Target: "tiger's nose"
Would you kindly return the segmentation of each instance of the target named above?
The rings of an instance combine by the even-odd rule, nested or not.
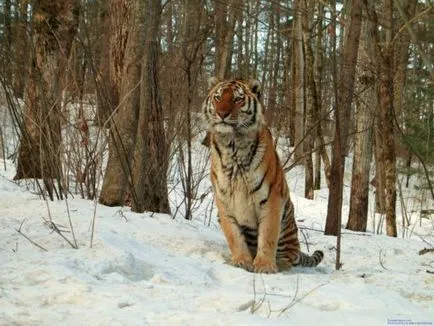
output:
[[[222,112],[217,112],[218,114],[223,120],[231,114],[228,112],[224,112],[224,111]]]

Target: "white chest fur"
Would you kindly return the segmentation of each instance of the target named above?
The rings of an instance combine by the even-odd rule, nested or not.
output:
[[[229,138],[220,140],[212,146],[214,170],[216,172],[217,182],[214,186],[215,194],[223,204],[225,208],[225,214],[236,219],[240,225],[256,228],[260,214],[260,205],[261,201],[268,196],[268,185],[263,183],[264,170],[263,172],[260,165],[264,154],[265,149],[257,138],[239,140]]]

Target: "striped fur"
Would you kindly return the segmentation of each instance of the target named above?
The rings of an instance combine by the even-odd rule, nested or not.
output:
[[[203,103],[203,116],[208,129],[211,152],[211,179],[219,215],[219,222],[225,235],[231,254],[231,264],[255,272],[272,273],[297,265],[313,267],[321,262],[324,254],[320,251],[315,251],[312,256],[300,252],[297,227],[294,217],[294,211],[285,177],[277,154],[274,148],[271,134],[264,121],[263,107],[259,99],[259,84],[255,81],[248,83],[238,80],[220,82],[214,78],[210,80],[211,91]]]

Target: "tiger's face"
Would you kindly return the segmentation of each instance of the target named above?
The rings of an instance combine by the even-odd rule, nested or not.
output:
[[[220,82],[214,77],[209,80],[209,85],[211,89],[208,96],[205,101],[203,107],[203,116],[209,130],[223,134],[238,132],[236,133],[245,133],[253,130],[257,130],[264,124],[263,109],[259,99],[259,81],[253,81],[249,83],[238,80],[222,81]]]

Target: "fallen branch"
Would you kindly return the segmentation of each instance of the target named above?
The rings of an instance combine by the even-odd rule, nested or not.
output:
[[[45,225],[50,229],[61,236],[73,249],[78,249],[78,247],[72,243],[69,239],[64,236],[62,232],[66,232],[59,229],[59,228],[54,222],[45,220]]]
[[[44,251],[46,252],[49,251],[34,241],[24,234],[21,230],[23,225],[25,221],[25,218],[21,223],[19,229],[15,229],[16,231],[17,232],[30,242],[30,243]]]
[[[326,282],[315,287],[306,293],[296,300],[295,300],[297,293],[296,294],[291,302],[288,306],[281,310],[280,314],[278,315],[279,317],[284,313],[290,309],[292,307],[305,298],[318,289],[328,284],[330,282]]]
[[[422,255],[426,254],[430,252],[434,252],[434,248],[425,248],[421,250],[420,250],[418,254],[421,255]]]
[[[257,303],[256,298],[257,294],[256,289],[256,274],[254,274],[253,277],[253,285],[252,283],[253,289],[253,295],[254,295],[253,299],[253,303],[250,308],[250,313],[253,314],[262,306],[265,301],[267,295],[265,287],[264,281],[261,274],[262,287],[263,285],[264,292],[263,296]]]
[[[381,254],[383,253],[383,252],[382,248],[379,252],[379,262],[382,268],[386,270],[388,270],[384,265],[383,263],[383,259],[381,259],[385,256]]]

